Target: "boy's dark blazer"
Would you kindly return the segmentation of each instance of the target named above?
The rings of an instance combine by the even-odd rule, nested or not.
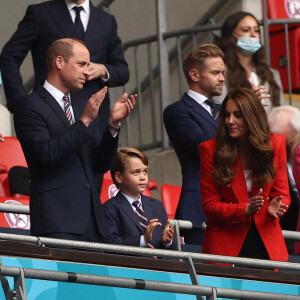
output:
[[[134,246],[140,246],[140,236],[143,235],[143,228],[140,226],[137,214],[133,210],[128,201],[122,193],[118,191],[118,194],[104,203],[104,210],[105,212],[108,230],[108,240],[110,243]],[[168,219],[166,212],[161,202],[155,199],[142,195],[141,199],[143,208],[148,221],[157,218],[162,224],[162,226],[156,226],[153,233],[151,244],[156,248],[165,248],[161,240],[163,231]]]

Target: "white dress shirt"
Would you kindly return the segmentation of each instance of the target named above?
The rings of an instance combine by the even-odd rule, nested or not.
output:
[[[80,18],[84,28],[85,33],[86,32],[89,21],[90,15],[90,5],[89,0],[87,0],[83,3],[80,5],[76,5],[73,1],[69,0],[65,0],[65,2],[71,16],[73,23],[75,23],[76,13],[76,12],[73,8],[76,6],[80,6],[83,8],[80,12]],[[106,67],[103,65],[106,71],[106,78],[101,78],[104,82],[108,81],[110,79],[110,75]]]
[[[90,9],[89,0],[87,0],[83,3],[80,5],[76,5],[73,1],[69,0],[65,0],[65,2],[70,13],[73,23],[75,23],[76,12],[75,11],[73,8],[76,6],[80,6],[83,8],[80,13],[80,16],[84,29],[85,32],[87,29],[88,24],[90,15]]]
[[[205,103],[205,102],[208,98],[205,96],[201,94],[190,89],[187,91],[187,95],[191,97],[192,98],[205,109],[212,115],[211,108],[208,104]]]
[[[43,86],[53,97],[58,103],[64,112],[64,99],[63,101],[64,94],[59,90],[52,85],[46,80]],[[70,104],[70,108],[73,120],[75,121],[74,113],[72,107],[71,99],[70,94],[66,95],[69,97]]]

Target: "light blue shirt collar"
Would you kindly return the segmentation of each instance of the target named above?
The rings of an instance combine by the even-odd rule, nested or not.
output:
[[[137,208],[132,205],[135,200],[136,202],[136,200],[130,197],[122,192],[121,192],[128,201],[135,213],[136,209]],[[137,200],[141,203],[141,207],[142,207],[141,196],[140,194],[140,196]]]

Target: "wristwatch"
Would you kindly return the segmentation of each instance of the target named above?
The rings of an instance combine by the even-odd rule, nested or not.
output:
[[[121,131],[120,130],[121,123],[119,121],[119,125],[120,126],[116,127],[110,124],[108,124],[108,128],[113,130],[117,132]]]

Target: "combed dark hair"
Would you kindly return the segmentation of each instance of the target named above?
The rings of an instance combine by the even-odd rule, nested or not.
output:
[[[276,175],[276,169],[273,162],[274,152],[270,144],[270,133],[266,113],[258,97],[253,93],[251,89],[245,88],[240,88],[232,91],[226,96],[221,106],[219,124],[216,135],[217,147],[214,157],[214,167],[213,174],[215,182],[220,185],[226,185],[236,176],[237,158],[237,154],[238,152],[236,139],[230,137],[227,127],[225,124],[225,117],[226,107],[228,100],[233,100],[239,108],[249,127],[249,146],[251,163],[253,172],[253,183],[256,185],[263,186],[273,181]]]
[[[208,56],[209,57],[219,57],[224,58],[224,54],[218,46],[211,44],[204,44],[202,45],[197,47],[193,49],[184,57],[183,64],[183,69],[187,82],[190,83],[191,79],[189,73],[190,70],[194,68],[200,71],[202,71],[204,67],[204,64]]]
[[[126,163],[128,162],[130,158],[135,157],[140,158],[144,165],[148,166],[148,159],[146,155],[142,152],[135,148],[125,147],[120,147],[117,152],[116,156],[112,164],[112,166],[110,170],[112,179],[115,185],[118,187],[118,183],[115,179],[115,176],[116,172],[121,172],[119,173],[123,174],[125,167]]]
[[[222,26],[221,31],[221,38],[216,41],[218,45],[224,53],[225,58],[224,59],[227,69],[227,80],[230,91],[236,88],[245,87],[251,88],[251,84],[248,79],[246,71],[242,65],[240,64],[239,59],[236,53],[237,49],[236,45],[232,39],[233,34],[234,30],[240,21],[246,17],[250,16],[256,20],[258,27],[259,25],[257,19],[251,13],[245,12],[240,11],[232,14],[227,17]],[[273,73],[266,62],[265,47],[263,46],[252,56],[252,62],[256,69],[256,73],[261,80],[261,84],[267,81],[270,85],[271,100],[274,106],[280,106],[280,89],[277,83],[275,82]]]

